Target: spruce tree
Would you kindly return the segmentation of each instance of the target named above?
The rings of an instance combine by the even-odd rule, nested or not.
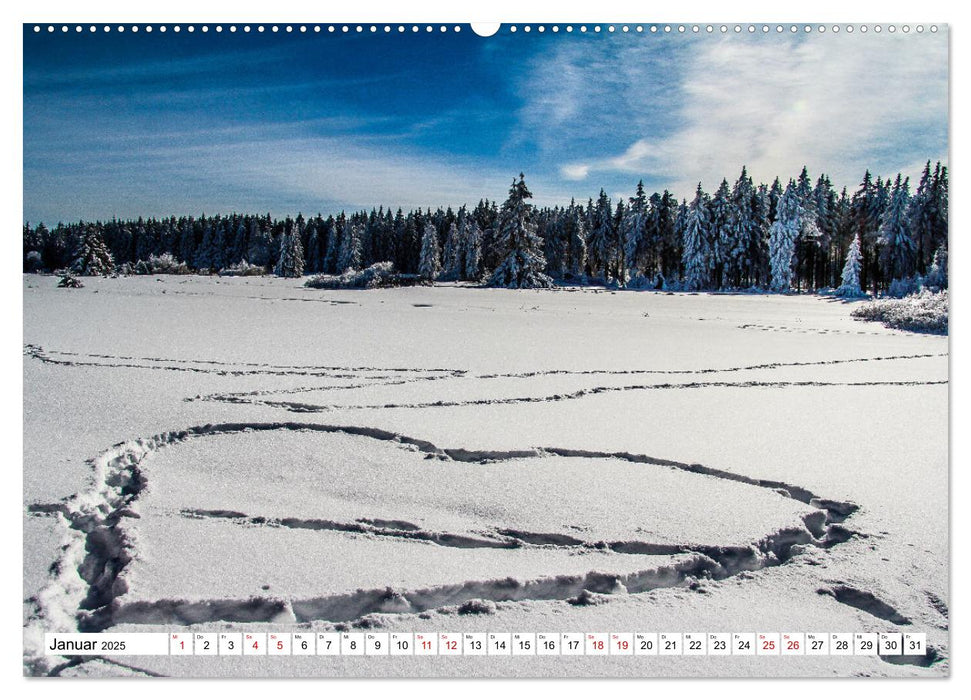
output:
[[[293,225],[287,228],[281,239],[280,253],[275,270],[275,274],[280,277],[291,278],[301,277],[304,272],[304,262],[303,249],[297,225]]]
[[[881,248],[881,260],[886,280],[905,279],[913,274],[915,267],[917,245],[913,237],[907,215],[909,200],[909,178],[901,181],[901,175],[898,174],[891,193],[889,204],[883,213],[878,234],[878,242]]]
[[[337,261],[336,271],[341,274],[345,273],[349,270],[358,270],[361,266],[361,231],[359,225],[351,223],[351,219],[347,219],[344,226],[342,234],[340,238],[340,244]]]
[[[333,274],[337,272],[341,235],[337,227],[336,222],[331,222],[328,229],[327,244],[323,262],[323,272]]]
[[[930,288],[938,290],[948,289],[948,253],[946,245],[941,245],[935,252],[925,281],[925,285]]]
[[[796,242],[802,225],[802,209],[795,185],[791,180],[777,205],[777,216],[770,229],[769,251],[771,272],[771,286],[776,291],[787,292],[792,288],[793,274],[793,260]]]
[[[758,235],[753,208],[755,192],[752,180],[747,174],[747,170],[744,166],[731,192],[731,207],[728,225],[729,234],[723,242],[726,259],[725,277],[728,285],[738,287],[742,285],[744,276],[750,278],[754,266],[750,254],[753,249],[753,240]]]
[[[438,234],[435,226],[431,223],[427,223],[425,227],[422,238],[419,266],[419,274],[422,280],[429,283],[434,282],[438,277],[442,269],[438,239]]]
[[[601,271],[604,284],[608,284],[610,280],[610,268],[614,247],[615,231],[611,203],[604,190],[601,189],[597,202],[590,212],[590,220],[589,239],[587,243],[587,252],[592,272]]]
[[[94,225],[89,225],[86,229],[81,240],[72,269],[76,274],[90,276],[107,275],[113,271],[113,259],[105,244],[100,231]]]
[[[860,242],[858,233],[854,238],[848,250],[841,277],[842,281],[841,286],[837,289],[836,294],[845,297],[858,297],[863,295],[860,285],[859,279],[861,263]]]
[[[450,224],[446,238],[444,252],[441,277],[446,280],[456,280],[461,277],[464,265],[463,239],[466,233],[466,223],[463,208],[460,212],[458,222]]]
[[[543,241],[536,233],[533,208],[527,201],[532,195],[525,183],[522,172],[517,183],[514,179],[508,199],[504,202],[499,212],[495,242],[499,255],[500,263],[493,272],[489,282],[490,286],[513,288],[552,287],[552,280],[544,273],[545,263],[542,254]]]
[[[478,282],[481,277],[482,244],[483,234],[476,220],[472,219],[467,223],[466,232],[466,236],[464,246],[464,269],[462,277],[465,280]]]
[[[643,181],[639,181],[637,187],[635,196],[630,199],[625,218],[622,224],[623,230],[625,265],[632,277],[642,271],[649,242],[646,235],[646,231],[648,219],[648,200],[643,187]]]
[[[713,277],[711,281],[714,288],[719,289],[725,285],[725,267],[730,264],[730,252],[735,249],[732,229],[730,225],[731,211],[730,192],[727,180],[723,179],[718,189],[711,199],[709,207],[710,216],[711,264]]]
[[[698,291],[707,287],[710,279],[709,274],[711,262],[710,215],[708,207],[707,196],[699,182],[694,199],[688,209],[684,227],[682,261],[684,271],[685,289],[689,291]]]

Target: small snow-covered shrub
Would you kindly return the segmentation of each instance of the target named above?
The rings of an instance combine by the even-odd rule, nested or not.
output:
[[[58,288],[81,288],[84,286],[80,280],[69,274],[63,274],[58,284]]]
[[[186,264],[177,260],[174,256],[168,253],[157,256],[151,254],[147,260],[141,260],[137,262],[134,269],[134,273],[140,275],[167,274],[189,274],[190,270]]]
[[[266,269],[262,266],[251,264],[244,260],[235,265],[224,268],[217,273],[221,276],[260,276],[266,274]]]
[[[853,310],[852,317],[864,320],[881,322],[887,327],[916,332],[948,334],[948,294],[946,290],[936,293],[925,290],[916,294],[899,299],[887,298],[870,301]]]
[[[420,275],[408,275],[395,273],[392,262],[385,261],[376,263],[361,271],[351,269],[340,275],[318,275],[306,281],[305,286],[321,289],[368,289],[386,287],[413,286],[422,282]]]

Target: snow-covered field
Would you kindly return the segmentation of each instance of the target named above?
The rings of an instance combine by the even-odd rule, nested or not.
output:
[[[514,291],[447,286],[366,291],[314,291],[284,279],[175,277],[87,278],[83,289],[58,289],[56,277],[24,275],[24,504],[25,672],[30,674],[240,676],[788,676],[941,676],[948,671],[948,338],[890,330],[849,317],[854,304],[808,296],[696,295],[592,290]],[[922,631],[934,651],[922,663],[867,657],[122,657],[75,661],[41,656],[43,631],[326,630],[357,626],[396,631]],[[473,598],[488,601],[473,615],[460,605]]]

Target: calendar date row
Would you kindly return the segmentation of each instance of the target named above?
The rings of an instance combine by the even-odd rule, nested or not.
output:
[[[470,633],[428,632],[403,633],[399,632],[175,632],[163,633],[46,634],[47,655],[82,655],[265,656],[665,656],[794,656],[799,655],[918,656],[927,654],[926,633],[819,633],[756,633],[734,632],[683,633],[539,632],[535,633],[499,632]]]

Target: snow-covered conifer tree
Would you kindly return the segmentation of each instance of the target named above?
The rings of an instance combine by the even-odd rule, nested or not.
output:
[[[771,274],[771,285],[774,290],[784,292],[789,291],[792,285],[793,273],[793,260],[796,240],[802,226],[802,209],[795,185],[791,180],[777,206],[776,218],[770,228],[769,250]]]
[[[898,173],[891,193],[889,204],[883,212],[878,233],[878,242],[881,247],[881,259],[887,280],[891,280],[907,278],[914,273],[916,259],[917,245],[911,231],[911,222],[908,217],[909,191],[909,178],[902,180]]]
[[[101,234],[98,229],[89,225],[82,237],[72,269],[76,274],[89,276],[106,275],[113,271],[113,259],[105,244]]]
[[[682,257],[685,281],[685,288],[690,291],[695,291],[706,288],[709,282],[709,274],[711,263],[711,250],[709,233],[710,217],[708,207],[707,196],[699,182],[696,192],[696,196],[689,207],[683,235],[683,252]]]
[[[615,235],[611,203],[604,190],[601,189],[596,205],[591,212],[591,220],[587,245],[587,252],[592,272],[601,271],[605,285],[609,280],[609,272],[614,250]]]
[[[512,288],[549,287],[553,284],[551,278],[544,273],[545,263],[542,253],[543,242],[536,232],[536,227],[533,221],[533,207],[526,201],[533,196],[525,184],[522,172],[517,183],[514,179],[508,198],[503,204],[499,212],[495,242],[500,261],[490,279],[489,285]]]
[[[585,270],[587,257],[585,219],[583,207],[575,204],[575,200],[571,199],[571,204],[567,211],[566,222],[566,268],[572,278],[584,282],[586,278]]]
[[[723,239],[726,261],[725,275],[727,285],[740,287],[747,276],[750,281],[753,277],[754,261],[750,254],[758,245],[758,230],[755,218],[754,207],[757,202],[757,195],[752,180],[747,174],[747,170],[744,166],[731,194],[731,208],[728,227],[730,234]]]
[[[724,273],[726,266],[730,265],[729,254],[735,248],[733,235],[733,231],[730,225],[731,211],[731,194],[727,181],[724,177],[718,188],[712,197],[709,205],[710,219],[710,225],[712,284],[715,288],[721,288],[724,284]]]
[[[434,282],[437,278],[442,270],[438,238],[438,234],[435,227],[432,223],[428,223],[425,227],[422,237],[419,267],[419,274],[422,279],[427,282]]]
[[[340,246],[337,261],[337,272],[342,274],[352,269],[356,270],[360,268],[362,248],[361,241],[361,232],[359,226],[351,223],[349,218],[345,223],[340,240]]]
[[[337,269],[339,256],[341,235],[342,231],[338,230],[336,223],[331,223],[328,230],[327,242],[326,249],[323,261],[323,272],[332,274],[338,271]]]
[[[858,297],[863,295],[860,285],[859,274],[860,276],[861,259],[860,240],[858,232],[854,238],[848,250],[841,277],[842,281],[841,285],[837,290],[837,295],[847,297]]]
[[[280,253],[275,270],[276,276],[291,278],[301,277],[304,272],[304,262],[303,249],[298,228],[295,224],[286,230],[281,240],[281,246]]]
[[[479,281],[481,276],[482,239],[483,237],[481,230],[478,224],[471,216],[466,227],[466,236],[464,244],[464,270],[462,275],[463,279],[473,281]]]
[[[450,224],[445,244],[441,278],[448,280],[456,280],[461,277],[464,264],[463,240],[467,234],[466,228],[467,224],[463,208],[460,212],[457,222]]]
[[[249,262],[255,265],[265,267],[269,264],[271,239],[269,234],[260,224],[259,217],[255,216],[250,219],[249,231],[248,252],[247,258]]]
[[[623,223],[622,237],[624,244],[625,267],[633,277],[641,271],[648,242],[646,238],[646,226],[648,218],[648,202],[643,186],[643,182],[639,180],[635,195],[630,200]]]
[[[926,286],[940,290],[948,289],[948,251],[946,245],[941,245],[935,251],[932,262],[925,281]]]
[[[203,235],[199,245],[195,251],[194,267],[199,270],[207,270],[211,272],[215,272],[212,268],[212,259],[214,236],[212,219],[206,219],[203,216]]]

